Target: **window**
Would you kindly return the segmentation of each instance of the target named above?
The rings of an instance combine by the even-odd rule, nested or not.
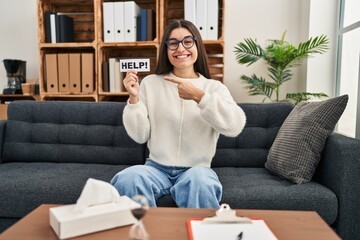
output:
[[[337,131],[348,136],[360,139],[360,104],[358,104],[360,100],[360,74],[359,76],[360,68],[360,0],[340,0],[340,19],[338,33],[338,55],[337,76],[336,83],[337,81],[336,91],[338,95],[349,94],[349,101],[347,107],[339,121]]]

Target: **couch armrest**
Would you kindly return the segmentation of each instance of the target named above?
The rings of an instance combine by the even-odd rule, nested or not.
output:
[[[332,133],[327,140],[323,154],[316,176],[316,180],[333,191],[336,195],[338,200],[338,216],[334,226],[337,230],[338,234],[344,239],[357,239],[360,235],[360,225],[358,222],[360,218],[360,211],[357,210],[360,204],[360,140],[344,136],[336,133]]]
[[[0,120],[0,163],[2,163],[2,156],[3,148],[4,138],[5,132],[6,122],[8,121],[4,120]]]

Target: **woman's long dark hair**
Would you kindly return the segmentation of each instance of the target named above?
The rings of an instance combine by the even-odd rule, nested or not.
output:
[[[176,20],[170,23],[165,30],[164,34],[162,38],[157,66],[155,73],[159,75],[164,74],[168,74],[173,70],[173,66],[170,62],[168,58],[167,51],[167,47],[165,41],[169,39],[170,33],[176,28],[185,28],[190,31],[191,34],[196,38],[195,42],[197,47],[198,53],[198,58],[194,64],[194,68],[195,72],[202,74],[206,78],[211,79],[210,72],[208,66],[207,54],[200,34],[196,26],[192,22],[185,20],[180,20]]]

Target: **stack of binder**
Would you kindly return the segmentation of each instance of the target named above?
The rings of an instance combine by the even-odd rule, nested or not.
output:
[[[203,40],[218,40],[218,33],[219,11],[219,4],[218,0],[184,0],[184,18],[194,23],[197,27],[200,33]]]
[[[52,54],[48,53],[49,54],[45,54],[45,65],[46,89],[47,93],[60,93],[64,94],[75,93],[79,94],[80,93],[86,94],[89,93],[93,93],[94,89],[94,53],[57,53]]]
[[[102,70],[103,74],[102,79],[103,79],[102,86],[104,92],[117,93],[118,93],[126,91],[125,87],[123,85],[123,81],[124,75],[125,74],[120,71],[120,59],[118,58],[109,58],[109,61],[102,64]]]
[[[74,23],[73,18],[70,17],[61,13],[51,12],[45,12],[45,42],[48,43],[74,42]]]
[[[104,38],[104,42],[125,42],[146,41],[150,41],[154,39],[155,35],[155,14],[153,10],[149,9],[143,9],[138,6],[134,1],[128,1],[124,2],[103,2],[103,22]]]

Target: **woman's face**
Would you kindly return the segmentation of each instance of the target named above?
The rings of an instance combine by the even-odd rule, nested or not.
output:
[[[195,71],[193,66],[197,59],[198,55],[197,47],[195,41],[191,38],[193,37],[189,30],[185,28],[175,28],[170,34],[168,43],[167,52],[170,63],[174,66],[174,70],[188,70]],[[172,49],[176,48],[176,41],[172,41],[173,43],[171,45],[171,40],[183,41],[182,43],[178,43],[177,49],[173,50],[169,49],[172,48]],[[191,47],[192,41],[194,43]],[[184,45],[187,47],[185,49]]]

